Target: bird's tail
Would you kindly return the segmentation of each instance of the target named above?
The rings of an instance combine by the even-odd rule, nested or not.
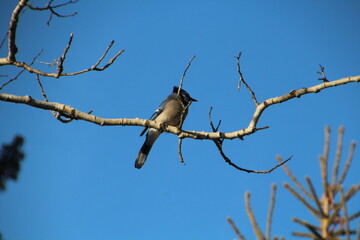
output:
[[[140,169],[144,164],[151,149],[154,143],[161,133],[161,132],[155,129],[150,129],[147,135],[146,134],[146,139],[137,156],[135,163],[135,168],[136,168]]]

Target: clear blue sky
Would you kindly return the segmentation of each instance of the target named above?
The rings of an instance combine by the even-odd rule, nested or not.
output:
[[[17,60],[29,62],[43,48],[39,61],[50,62],[61,55],[71,32],[75,36],[64,67],[66,72],[81,70],[95,63],[112,39],[116,41],[110,55],[121,49],[127,50],[108,70],[59,79],[41,78],[50,101],[65,103],[85,112],[91,110],[95,115],[106,118],[148,118],[178,82],[192,54],[197,56],[188,72],[183,86],[198,102],[193,104],[183,128],[190,130],[210,131],[207,113],[213,105],[213,120],[223,120],[221,131],[234,131],[246,127],[255,109],[247,89],[236,90],[238,78],[234,56],[243,50],[242,69],[245,78],[256,93],[259,101],[287,93],[292,90],[317,84],[319,64],[323,65],[330,81],[360,74],[360,1],[205,1],[104,1],[84,0],[58,11],[68,14],[76,10],[79,14],[71,18],[53,18],[50,28],[45,25],[50,13],[27,10],[21,15],[17,39],[20,50]],[[80,121],[63,124],[54,119],[49,112],[22,105],[0,102],[1,123],[0,128],[0,143],[9,142],[15,134],[22,134],[26,140],[26,156],[18,181],[9,183],[6,192],[0,194],[0,230],[6,240],[151,239],[232,239],[236,236],[226,221],[226,217],[232,217],[246,237],[254,239],[244,207],[244,191],[252,191],[252,206],[264,231],[271,183],[279,184],[272,234],[290,238],[291,230],[304,230],[290,220],[294,216],[317,223],[281,185],[289,180],[281,168],[268,175],[257,175],[240,172],[225,163],[212,142],[187,139],[182,144],[186,167],[178,160],[176,135],[163,134],[155,144],[144,167],[140,171],[134,168],[135,157],[144,140],[139,135],[142,129],[138,127],[103,127]],[[243,141],[234,140],[225,143],[225,150],[234,162],[243,167],[261,170],[270,168],[276,163],[275,155],[294,156],[288,165],[302,182],[305,175],[311,176],[320,192],[318,157],[322,152],[325,124],[332,127],[331,160],[334,155],[337,128],[342,125],[346,127],[344,142],[345,158],[351,139],[360,144],[360,84],[349,84],[296,99],[267,109],[258,125],[271,127],[248,137]],[[21,78],[4,88],[3,92],[43,99],[34,75],[24,74]],[[0,4],[0,34],[5,34],[15,1],[6,0]],[[347,187],[359,182],[360,153],[357,149],[350,175],[346,182]],[[19,69],[2,66],[0,74],[14,76]],[[356,204],[359,198],[351,200],[350,211],[360,210]],[[40,69],[51,72],[55,69],[37,64]],[[45,1],[33,1],[35,6],[43,6]],[[6,45],[0,51],[2,58],[6,53]]]

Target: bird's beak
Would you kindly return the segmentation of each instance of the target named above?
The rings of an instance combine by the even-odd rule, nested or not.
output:
[[[191,101],[197,102],[197,100],[192,98],[191,97]]]

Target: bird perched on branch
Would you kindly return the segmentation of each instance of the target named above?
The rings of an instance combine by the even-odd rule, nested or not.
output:
[[[172,93],[162,102],[158,108],[150,118],[150,120],[154,120],[158,122],[161,122],[167,125],[181,127],[182,124],[186,117],[188,112],[188,108],[193,101],[198,101],[194,99],[184,90],[174,86]],[[137,156],[135,164],[135,168],[139,169],[143,166],[152,147],[154,143],[161,133],[161,131],[156,129],[150,128],[146,136],[146,139],[139,152]],[[147,127],[141,132],[140,137],[149,129]]]

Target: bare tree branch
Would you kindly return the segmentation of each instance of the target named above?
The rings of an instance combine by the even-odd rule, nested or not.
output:
[[[330,128],[331,127],[327,126],[325,128],[325,137],[324,150],[323,155],[319,157],[320,162],[321,174],[324,190],[323,189],[325,195],[327,195],[327,199],[329,199],[329,195],[328,197],[329,191],[329,186],[327,174],[328,172],[328,164],[327,166],[328,161],[330,145]]]
[[[351,187],[348,192],[341,200],[339,204],[337,204],[330,217],[329,218],[329,223],[332,223],[338,215],[338,214],[341,209],[351,197],[353,197],[360,189],[360,184],[359,184]]]
[[[185,69],[183,74],[181,78],[178,90],[178,91],[177,95],[178,93],[178,97],[182,88],[183,82],[183,81],[187,72],[187,71],[191,65],[192,62],[196,56],[195,54],[189,61],[189,62],[186,68]]]
[[[91,67],[77,72],[67,73],[61,73],[59,76],[58,72],[54,73],[47,73],[31,67],[31,66],[23,62],[16,62],[1,64],[1,58],[0,61],[0,66],[5,64],[9,65],[13,65],[17,67],[23,68],[30,72],[30,73],[34,73],[38,74],[42,76],[51,77],[57,78],[63,76],[73,76],[92,71],[102,71],[109,67],[115,61],[118,56],[122,54],[125,50],[120,50],[119,52],[110,59],[108,63],[103,66],[104,67],[98,68],[96,65],[97,63],[92,66]]]
[[[67,15],[61,14],[60,14],[54,10],[54,9],[78,2],[80,0],[71,0],[67,2],[60,4],[51,6],[51,5],[54,0],[50,0],[45,6],[46,7],[35,7],[30,4],[26,4],[26,6],[33,10],[39,11],[48,10],[51,12],[50,17],[49,15],[49,20],[47,21],[47,25],[49,26],[52,19],[53,14],[54,15],[58,17],[71,17],[76,15],[78,13],[76,12]]]
[[[268,170],[261,170],[263,171],[253,170],[247,169],[240,167],[232,162],[226,155],[223,150],[223,143],[224,139],[220,139],[214,139],[213,141],[217,147],[220,154],[225,161],[227,163],[231,166],[241,171],[244,171],[250,173],[257,173],[264,174],[269,173],[276,169],[278,167],[284,164],[292,158],[292,156],[288,159],[280,163],[272,168]],[[220,126],[221,121],[219,121],[218,126],[215,128],[212,121],[211,117],[212,107],[210,107],[210,110],[208,114],[208,118],[210,123],[211,129],[212,127],[213,132],[217,132]],[[258,130],[266,129],[268,127],[265,127],[257,129]],[[220,132],[219,132],[220,134],[222,133]]]
[[[320,71],[316,72],[322,76],[323,77],[317,79],[320,80],[324,82],[329,82],[329,81],[326,77],[326,75],[324,71],[326,69],[320,64],[319,63],[320,69]]]
[[[16,57],[15,56],[18,51],[18,49],[16,45],[16,35],[17,25],[19,20],[19,16],[21,12],[25,6],[27,2],[27,0],[20,0],[18,4],[15,8],[12,14],[9,26],[8,37],[8,54],[7,58],[0,58],[0,64],[1,66],[3,62],[6,62],[11,63],[16,61]]]
[[[308,238],[316,240],[323,240],[322,238],[320,239],[316,238],[318,237],[314,235],[309,233],[293,232],[292,235],[294,236]]]
[[[58,62],[57,73],[58,74],[54,77],[59,78],[63,71],[63,64],[66,58],[66,55],[69,50],[71,46],[73,37],[73,33],[71,33],[70,36],[68,44],[64,50],[63,54],[62,55],[59,59]]]
[[[50,10],[51,7],[53,9],[65,6],[71,4],[73,4],[79,1],[80,0],[71,0],[67,2],[56,5],[51,6],[51,3],[55,0],[50,0],[46,5],[45,7],[37,7],[33,6],[30,4],[26,4],[26,6],[33,10],[41,10],[39,11],[46,10]]]
[[[326,217],[325,213],[324,212],[318,197],[312,183],[310,178],[308,176],[306,177],[305,178],[308,184],[310,190],[312,194],[312,198],[315,202],[317,206],[322,218]]]
[[[286,165],[282,165],[282,167],[288,176],[295,184],[305,195],[311,199],[313,199],[313,197],[301,184],[294,175],[291,171]],[[276,158],[277,158],[278,162],[282,162],[283,161],[282,157],[278,155]]]
[[[57,72],[53,73],[47,73],[37,69],[31,67],[32,64],[28,64],[24,62],[17,61],[15,56],[18,51],[16,44],[16,33],[19,20],[19,16],[23,10],[26,5],[31,9],[36,10],[50,10],[54,14],[61,17],[71,16],[69,15],[61,15],[55,12],[53,9],[77,2],[79,0],[71,0],[67,2],[53,6],[51,6],[53,0],[50,0],[44,8],[34,7],[30,4],[28,4],[28,0],[20,0],[18,4],[15,8],[12,14],[9,25],[9,30],[7,34],[8,40],[8,56],[4,58],[0,58],[0,66],[7,65],[12,65],[27,70],[28,72],[38,74],[42,76],[58,78],[62,76],[73,76],[87,72],[92,71],[102,71],[111,65],[117,58],[120,55],[125,51],[123,50],[118,51],[109,61],[109,62],[102,67],[97,67],[104,58],[114,43],[114,41],[109,45],[100,59],[91,67],[80,71],[69,73],[64,73],[63,65],[68,51],[71,45],[73,35],[70,36],[69,42],[62,55],[57,62],[58,66],[57,68]]]
[[[287,183],[286,182],[283,184],[285,188],[289,190],[296,198],[306,206],[313,215],[314,216],[319,219],[321,217],[320,213],[305,200],[300,194]]]
[[[185,166],[187,164],[185,163],[184,160],[182,153],[182,140],[184,139],[180,138],[179,137],[178,146],[178,153],[181,164],[182,162]]]
[[[342,185],[342,184],[344,181],[346,177],[352,161],[354,152],[356,145],[357,144],[353,141],[350,146],[348,158],[342,173],[338,183],[338,185]]]
[[[359,211],[355,213],[350,216],[349,217],[349,221],[351,221],[355,219],[356,218],[360,217],[360,211]]]
[[[256,170],[246,169],[238,166],[231,161],[225,154],[222,147],[222,142],[219,141],[221,140],[213,140],[218,149],[220,154],[225,161],[227,163],[231,166],[239,170],[244,171],[248,173],[252,173],[265,174],[270,173],[277,168],[281,166],[287,162],[293,157],[291,155],[289,158],[282,162],[276,165],[270,169],[268,170]]]
[[[271,231],[272,219],[275,203],[275,199],[277,186],[276,184],[272,184],[271,189],[270,205],[269,208],[266,225],[266,239],[270,240],[271,238]]]
[[[8,33],[10,32],[7,31],[2,40],[0,44],[0,49],[1,49],[5,42],[8,36]]]
[[[189,106],[191,105],[192,101],[191,99],[186,106],[184,105],[182,100],[180,98],[180,93],[183,83],[183,81],[187,72],[192,62],[195,57],[195,54],[189,61],[189,62],[186,68],[185,69],[181,79],[180,82],[177,93],[177,97],[178,97],[183,108],[180,119],[179,128],[183,128],[182,127],[184,120],[187,111]]]
[[[231,218],[227,218],[227,220],[238,237],[242,240],[246,240],[245,238],[241,233]]]
[[[181,78],[177,93],[177,97],[179,98],[179,102],[180,102],[183,108],[182,112],[181,113],[179,127],[181,130],[184,120],[185,116],[186,117],[188,109],[192,102],[192,100],[190,100],[186,106],[184,105],[182,100],[181,99],[180,93],[183,83],[183,81],[188,70],[192,62],[195,57],[195,54],[189,61],[188,65],[187,65]],[[185,165],[185,164],[182,153],[182,142],[183,138],[179,138],[178,145],[178,153],[180,161]]]
[[[332,185],[335,186],[337,185],[337,181],[339,166],[342,153],[343,140],[344,132],[344,128],[343,126],[339,128],[338,133],[338,140],[337,145],[336,156],[333,168],[333,172]],[[336,190],[336,187],[335,188]]]
[[[347,210],[346,204],[344,204],[342,210],[343,210],[344,222],[345,226],[345,230],[346,240],[350,240],[350,231],[349,220]],[[342,186],[340,189],[340,193],[342,201],[345,201],[345,196]]]
[[[254,233],[257,239],[265,239],[265,237],[260,229],[258,224],[255,218],[255,216],[251,208],[250,199],[250,192],[246,192],[245,195],[245,200],[246,210],[254,231]]]
[[[353,82],[360,82],[360,76],[355,77],[350,77],[341,79],[327,83],[322,83],[312,87],[295,90],[288,94],[278,97],[267,99],[256,108],[248,127],[234,132],[203,132],[182,130],[177,127],[171,126],[160,126],[156,121],[140,119],[136,118],[137,119],[108,119],[102,118],[82,112],[64,104],[58,103],[41,101],[33,99],[31,96],[20,96],[3,93],[0,93],[0,100],[10,102],[24,104],[34,107],[46,110],[52,110],[62,112],[77,120],[82,120],[103,126],[118,125],[140,126],[149,127],[168,132],[176,135],[181,138],[190,138],[202,140],[207,139],[228,139],[241,138],[245,136],[250,135],[257,131],[256,125],[265,109],[272,105],[287,101],[293,98],[302,96],[306,94],[318,92],[323,89],[337,86]]]
[[[68,123],[72,121],[74,119],[65,115],[58,112],[56,112],[52,110],[50,110],[51,114],[58,120],[63,123]],[[42,84],[40,78],[41,77],[37,74],[36,73],[36,78],[41,91],[43,97],[46,102],[48,102],[48,99]],[[90,114],[90,113],[91,112],[87,113]],[[63,118],[64,117],[66,118]]]
[[[7,85],[18,78],[25,70],[26,69],[21,69],[23,70],[20,70],[16,76],[10,79],[6,82],[0,86],[0,90]],[[35,56],[30,64],[30,66],[35,63],[36,59],[42,54],[43,50],[41,48],[41,51]]]
[[[293,218],[293,221],[305,227],[315,236],[317,237],[314,239],[320,240],[324,239],[323,238],[319,233],[320,228],[303,220],[301,220],[297,218]],[[304,234],[306,234],[305,232]]]
[[[256,106],[260,105],[259,104],[256,98],[255,94],[250,87],[246,82],[243,77],[243,75],[240,69],[240,58],[242,54],[242,52],[240,52],[236,58],[237,60],[237,70],[239,74],[240,77],[238,83],[238,92],[240,89],[241,82],[242,82],[251,94],[253,100]]]

